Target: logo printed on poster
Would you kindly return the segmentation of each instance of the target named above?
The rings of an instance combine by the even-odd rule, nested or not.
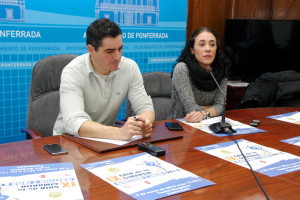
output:
[[[158,26],[159,18],[159,13],[160,9],[159,4],[159,0],[135,1],[126,1],[126,3],[120,2],[113,0],[96,0],[96,4],[95,8],[96,18],[108,18],[123,26]]]
[[[24,22],[25,20],[24,9],[25,11],[25,0],[0,0],[0,21],[5,22]]]

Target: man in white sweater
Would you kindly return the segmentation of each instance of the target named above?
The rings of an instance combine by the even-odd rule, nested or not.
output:
[[[64,133],[68,133],[77,136],[93,137],[109,139],[128,140],[134,135],[140,135],[144,137],[150,137],[152,132],[152,124],[155,120],[155,116],[152,101],[145,91],[141,74],[137,64],[132,60],[122,56],[122,50],[123,46],[122,39],[122,33],[118,25],[108,19],[104,18],[96,20],[88,27],[86,35],[88,53],[77,57],[66,66],[62,72],[60,90],[60,110],[59,115],[54,126],[54,135],[58,135]],[[113,126],[115,122],[117,114],[126,96],[127,96],[132,105],[133,109],[137,116],[129,117],[122,128]]]

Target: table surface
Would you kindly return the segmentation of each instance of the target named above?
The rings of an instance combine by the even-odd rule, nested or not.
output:
[[[257,200],[266,198],[250,170],[211,155],[194,149],[196,147],[229,141],[232,141],[232,137],[228,136],[224,137],[218,137],[194,128],[182,123],[184,137],[180,139],[156,143],[166,150],[166,155],[160,158],[181,168],[189,171],[201,177],[216,183],[215,185],[194,190],[167,197],[162,199],[253,199]],[[84,198],[87,199],[108,199],[112,200],[119,199],[133,199],[133,198],[117,189],[80,166],[82,164],[120,157],[141,153],[136,147],[100,154],[61,136],[53,136],[53,137],[3,144],[0,145],[0,166],[21,165],[38,164],[64,162],[72,162],[78,178]],[[235,110],[227,111],[227,117],[243,123],[248,124],[254,119],[262,121],[258,127],[268,132],[242,135],[237,135],[235,139],[243,139],[285,152],[300,156],[300,147],[279,141],[300,135],[300,126],[295,124],[275,120],[264,117],[295,111],[300,111],[300,108],[277,108],[260,108]],[[269,177],[258,172],[257,175],[265,189],[271,199],[296,199],[300,197],[300,171],[294,172],[274,177]],[[52,156],[40,146],[51,143],[58,143],[70,152],[66,155]],[[166,121],[176,121],[174,120],[157,121],[156,124],[161,125]]]

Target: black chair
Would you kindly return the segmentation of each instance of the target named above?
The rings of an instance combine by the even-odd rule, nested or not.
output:
[[[245,94],[241,101],[239,108],[246,108],[269,107],[300,107],[300,73],[292,70],[288,70],[286,71],[277,72],[273,73],[269,72],[264,73],[257,78],[251,83],[248,86],[245,92]]]
[[[150,95],[152,99],[155,113],[155,119],[158,120],[163,120],[168,118],[168,116],[171,106],[171,99],[172,81],[171,76],[169,73],[163,72],[150,72],[146,73],[143,73],[142,75],[144,83],[145,89],[148,95]],[[126,106],[126,117],[129,117],[135,115],[131,107],[131,105],[129,101],[127,101]]]
[[[78,55],[68,54],[63,54],[61,55],[56,55],[44,58],[36,63],[33,69],[32,73],[28,105],[27,121],[27,125],[26,129],[21,131],[26,133],[27,139],[36,139],[36,138],[52,136],[54,124],[58,116],[59,110],[59,94],[60,82],[61,74],[63,69],[70,61],[74,59]]]

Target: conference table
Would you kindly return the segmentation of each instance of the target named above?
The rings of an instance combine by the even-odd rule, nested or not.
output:
[[[250,170],[206,153],[195,149],[194,147],[202,146],[225,142],[234,140],[231,136],[219,137],[202,131],[186,124],[180,123],[185,130],[177,132],[184,135],[182,138],[173,140],[160,142],[155,144],[167,150],[165,156],[159,158],[178,167],[191,172],[205,179],[212,181],[216,185],[209,186],[163,198],[171,200],[188,199],[248,199],[266,199],[266,197]],[[82,164],[132,155],[142,153],[137,147],[133,147],[104,153],[98,153],[68,139],[62,136],[52,136],[52,137],[9,143],[0,145],[0,166],[23,165],[53,163],[72,162],[81,188],[84,199],[97,200],[133,199],[132,197],[122,192],[80,166]],[[299,107],[274,107],[272,108],[258,108],[231,110],[226,112],[226,117],[243,123],[248,124],[255,119],[261,122],[258,128],[265,130],[266,132],[241,135],[235,135],[236,139],[242,139],[292,154],[300,157],[300,147],[280,141],[281,140],[295,137],[300,135],[300,125],[294,124],[272,119],[265,117],[296,111],[300,111]],[[300,199],[300,171],[294,172],[272,177],[256,173],[267,193],[271,199]],[[69,154],[52,156],[42,148],[42,144],[58,143],[68,150]],[[167,121],[176,121],[176,119],[155,122],[155,126],[162,125]]]

